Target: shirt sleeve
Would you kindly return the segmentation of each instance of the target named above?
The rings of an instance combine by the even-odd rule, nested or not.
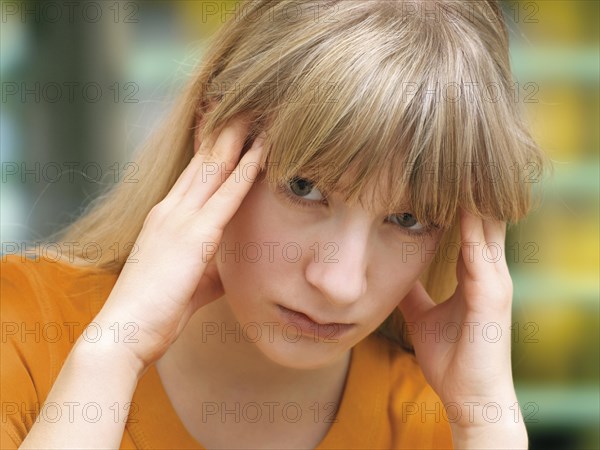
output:
[[[22,442],[33,425],[33,421],[37,415],[36,407],[38,403],[34,386],[26,364],[22,361],[17,349],[10,341],[2,343],[1,369],[2,387],[2,416],[0,449],[17,449]]]
[[[50,357],[47,344],[44,340],[42,331],[44,327],[43,314],[30,276],[28,276],[23,261],[16,257],[10,257],[5,261],[6,256],[2,256],[3,260],[0,264],[2,268],[0,279],[0,313],[1,327],[0,358],[0,386],[1,420],[0,427],[1,435],[0,449],[17,449],[33,426],[40,410],[40,395],[48,389],[47,383],[49,376],[44,376],[50,364]]]

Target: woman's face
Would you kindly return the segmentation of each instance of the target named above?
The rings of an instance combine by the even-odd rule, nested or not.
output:
[[[317,368],[332,363],[379,326],[409,291],[432,259],[441,235],[439,231],[429,235],[415,236],[422,227],[406,210],[389,217],[379,210],[368,211],[359,204],[343,203],[339,194],[333,193],[323,203],[324,195],[301,177],[280,188],[264,179],[255,183],[225,230],[215,259],[225,291],[225,298],[242,330],[268,358],[284,366],[295,368]],[[289,310],[304,313],[300,317]],[[323,324],[336,323],[332,325],[316,325],[313,321]]]

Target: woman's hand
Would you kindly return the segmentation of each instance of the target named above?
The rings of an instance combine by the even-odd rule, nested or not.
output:
[[[105,327],[120,327],[120,343],[106,342],[102,348],[105,353],[124,355],[141,374],[154,362],[160,358],[177,338],[195,311],[222,296],[224,292],[214,261],[210,258],[221,239],[224,228],[236,211],[258,175],[264,137],[258,136],[251,148],[239,161],[239,156],[248,131],[248,118],[233,118],[225,125],[216,140],[217,129],[209,141],[203,144],[165,198],[150,211],[134,246],[137,252],[130,256],[104,306],[94,320],[104,332]],[[126,334],[124,328],[133,331]],[[112,339],[115,334],[108,332]]]
[[[417,359],[426,378],[446,407],[455,438],[463,445],[491,445],[501,449],[504,442],[511,447],[527,445],[526,433],[513,385],[511,365],[511,311],[513,288],[505,257],[506,223],[480,219],[461,209],[460,214],[461,245],[456,270],[458,285],[452,297],[437,306],[419,282],[398,305],[406,321],[406,329],[411,336]],[[510,436],[498,436],[493,430],[499,431],[502,424],[513,433],[518,430],[515,440],[505,441]]]

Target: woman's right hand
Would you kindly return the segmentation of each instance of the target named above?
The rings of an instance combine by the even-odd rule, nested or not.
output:
[[[113,351],[132,359],[131,363],[141,375],[153,363],[160,358],[177,338],[195,311],[222,296],[224,292],[212,255],[219,244],[224,228],[233,216],[258,175],[264,135],[258,136],[252,146],[240,160],[239,156],[247,134],[249,122],[247,117],[232,118],[221,130],[215,131],[208,142],[204,143],[180,176],[166,197],[150,211],[133,248],[137,250],[126,262],[105,304],[94,320],[112,340],[107,342],[110,356]],[[119,327],[119,342],[115,342],[114,327]]]

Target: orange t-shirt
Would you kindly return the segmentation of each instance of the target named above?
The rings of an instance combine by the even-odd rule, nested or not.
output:
[[[78,337],[98,313],[117,279],[116,274],[79,268],[68,264],[54,262],[45,258],[29,259],[16,255],[2,255],[1,272],[1,321],[2,325],[0,394],[2,407],[1,449],[17,449],[32,427],[67,356]],[[371,334],[352,349],[350,366],[341,403],[331,427],[317,449],[394,449],[398,448],[423,449],[452,448],[451,430],[440,400],[426,381],[413,355],[395,347],[384,338]],[[191,436],[175,412],[155,367],[151,366],[138,382],[132,401],[136,408],[131,410],[120,447],[124,449],[158,448],[203,449],[202,445]]]

